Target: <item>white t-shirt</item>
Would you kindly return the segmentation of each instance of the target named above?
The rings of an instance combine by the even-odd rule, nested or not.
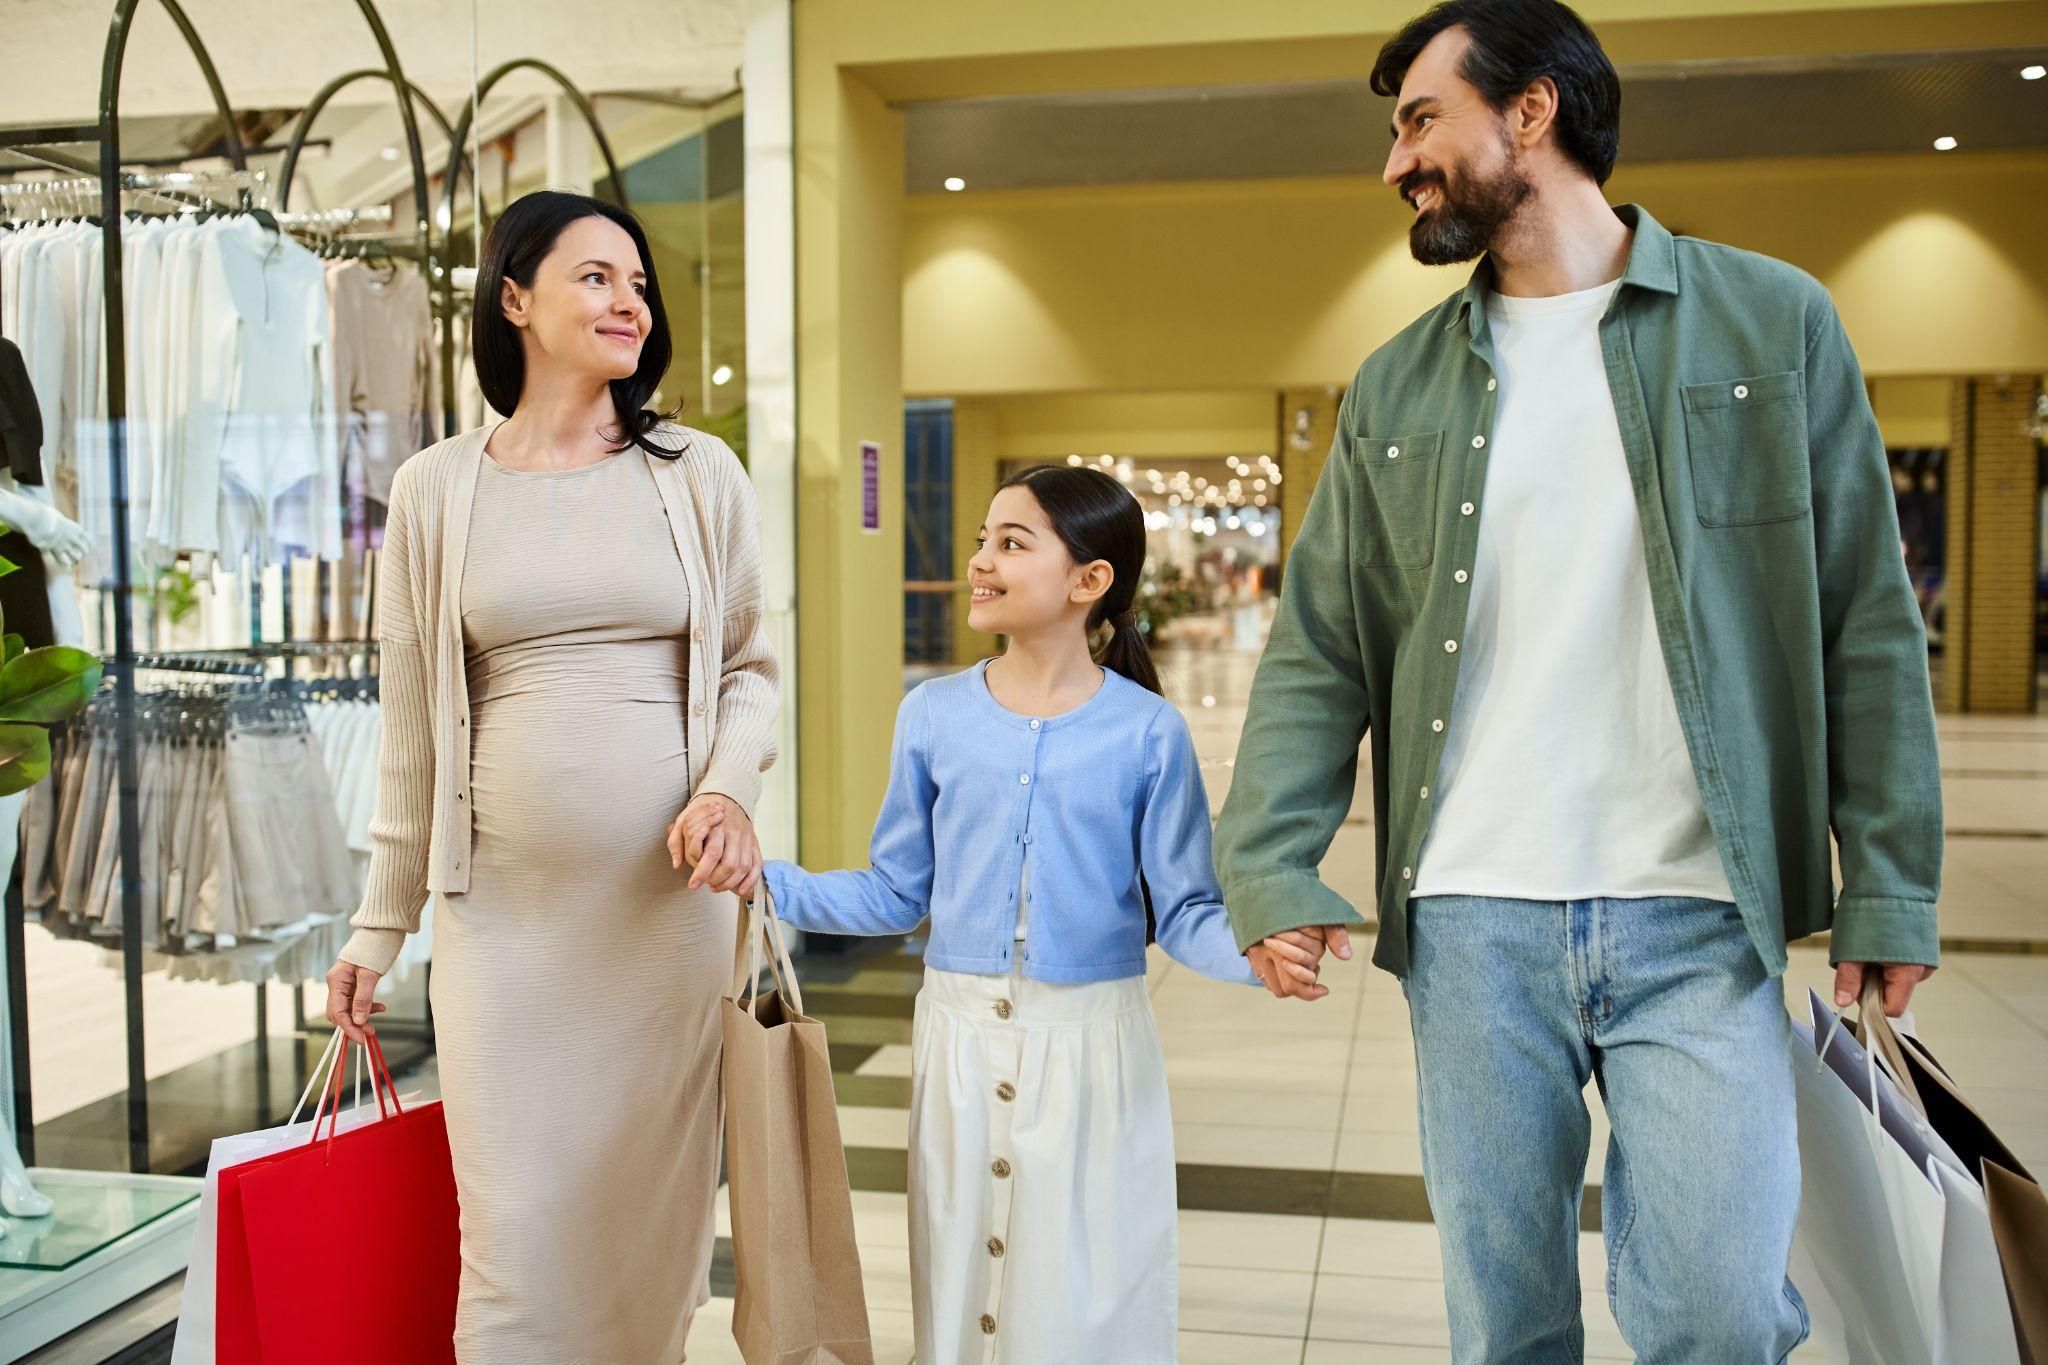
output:
[[[1640,523],[1600,347],[1598,324],[1618,285],[1547,298],[1487,297],[1499,389],[1455,700],[1414,895],[1465,895],[1549,901],[1677,895],[1733,902],[1684,742],[1655,627]]]

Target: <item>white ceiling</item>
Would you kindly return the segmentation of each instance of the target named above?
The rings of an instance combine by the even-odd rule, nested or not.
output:
[[[469,92],[472,7],[477,15],[477,56],[482,72],[518,56],[547,59],[587,91],[658,90],[705,97],[737,86],[744,34],[743,0],[440,0],[378,0],[377,6],[408,76],[445,109],[458,109]],[[379,51],[355,0],[181,0],[217,68],[235,109],[299,108],[325,83],[348,70],[381,65]],[[111,0],[0,0],[5,79],[0,81],[0,125],[90,121],[96,114]],[[210,113],[213,106],[198,68],[160,3],[142,0],[128,46],[121,91],[123,115]],[[376,82],[361,82],[338,96],[338,104],[388,104],[391,92]],[[538,91],[537,78],[524,74],[505,90]]]

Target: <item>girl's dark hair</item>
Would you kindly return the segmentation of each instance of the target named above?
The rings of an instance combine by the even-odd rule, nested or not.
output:
[[[1000,486],[1026,488],[1035,498],[1076,564],[1106,561],[1114,571],[1111,589],[1093,605],[1087,622],[1090,630],[1106,622],[1112,627],[1111,637],[1099,658],[1100,663],[1154,693],[1164,694],[1134,608],[1146,555],[1145,515],[1135,496],[1116,479],[1094,468],[1039,464],[1014,475]]]
[[[1606,184],[1617,159],[1620,140],[1621,88],[1617,73],[1591,29],[1576,12],[1558,0],[1446,0],[1415,19],[1382,48],[1370,75],[1370,87],[1380,96],[1397,97],[1408,70],[1429,42],[1448,29],[1462,26],[1472,39],[1459,74],[1478,89],[1493,110],[1500,112],[1540,78],[1549,77],[1558,88],[1557,132],[1561,151],[1598,184]]]
[[[489,229],[478,275],[472,321],[472,354],[482,394],[494,411],[510,416],[517,407],[525,382],[525,350],[518,330],[505,315],[502,307],[503,283],[508,277],[523,288],[532,288],[539,266],[568,226],[586,217],[601,217],[621,227],[633,240],[646,273],[644,298],[650,314],[650,326],[634,375],[609,383],[617,421],[605,434],[621,450],[632,444],[657,457],[674,460],[683,452],[656,445],[648,435],[660,422],[678,417],[681,407],[664,414],[646,408],[671,363],[673,348],[653,259],[644,230],[631,212],[593,197],[557,191],[537,191],[514,201]]]

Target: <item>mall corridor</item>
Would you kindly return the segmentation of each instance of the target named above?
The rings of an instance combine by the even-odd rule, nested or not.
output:
[[[1204,980],[1154,954],[1150,985],[1172,1086],[1181,1204],[1181,1360],[1184,1365],[1446,1365],[1451,1360],[1436,1238],[1423,1188],[1415,1109],[1415,1067],[1405,1008],[1395,980],[1366,964],[1371,945],[1362,943],[1353,963],[1325,970],[1330,996],[1310,1006]],[[2048,847],[2048,719],[1941,717],[1949,838],[1943,907],[1944,965],[1914,1001],[1922,1033],[2023,1162],[2048,1167]],[[807,999],[831,1039],[878,1358],[896,1365],[911,1359],[905,1180],[912,1002],[920,973],[914,942],[898,952],[804,962]],[[1214,809],[1225,796],[1257,656],[1207,650],[1168,653],[1161,663],[1173,699],[1191,719]],[[1361,797],[1323,867],[1324,878],[1355,903],[1367,900],[1374,856],[1368,774],[1361,772]],[[1604,1303],[1605,1258],[1597,1232],[1583,1234],[1581,1253],[1588,1359],[1632,1360]],[[739,1360],[723,1325],[732,1302],[718,1298],[693,1338],[692,1364]],[[1796,948],[1785,984],[1788,1003],[1831,981],[1824,947]],[[1587,1092],[1594,1123],[1587,1182],[1598,1186],[1607,1133],[1596,1096]],[[1819,1320],[1814,1341],[1795,1355],[1797,1362],[1839,1361]],[[1590,1190],[1586,1226],[1598,1227]]]

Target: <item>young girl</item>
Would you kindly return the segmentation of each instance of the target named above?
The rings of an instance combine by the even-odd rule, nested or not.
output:
[[[930,916],[925,983],[916,1003],[909,1164],[910,1229],[917,1359],[934,1364],[1172,1363],[1177,1348],[1176,1166],[1164,1065],[1145,986],[1148,890],[1159,944],[1174,959],[1215,979],[1258,985],[1228,925],[1212,864],[1209,808],[1186,721],[1164,698],[1132,609],[1146,549],[1142,508],[1117,480],[1091,469],[1047,465],[1018,474],[997,491],[970,566],[972,627],[1010,638],[1002,657],[916,688],[898,710],[888,794],[871,843],[871,869],[817,874],[770,861],[764,878],[783,920],[801,929],[846,934],[906,934]],[[1089,632],[1106,622],[1114,631],[1099,667],[1089,653]]]

